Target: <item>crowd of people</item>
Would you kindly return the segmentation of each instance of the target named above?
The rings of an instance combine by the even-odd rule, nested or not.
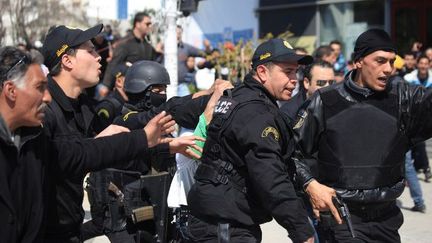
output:
[[[400,242],[399,229],[404,221],[402,213],[395,202],[408,184],[414,202],[413,211],[425,213],[426,209],[416,173],[423,173],[427,183],[432,177],[424,141],[432,137],[432,47],[423,52],[417,41],[410,51],[400,56],[389,35],[382,29],[370,29],[360,34],[349,59],[344,56],[342,42],[335,40],[319,47],[310,55],[303,47],[293,47],[288,41],[278,38],[269,39],[258,45],[251,56],[249,71],[242,81],[216,79],[217,73],[211,72],[211,85],[202,85],[197,69],[214,69],[221,52],[206,41],[203,50],[182,42],[182,27],[177,25],[178,63],[178,96],[167,99],[166,90],[171,78],[163,65],[163,45],[150,43],[148,38],[152,25],[152,17],[140,11],[135,15],[131,32],[123,38],[113,38],[112,31],[100,24],[85,30],[60,25],[49,29],[40,50],[27,50],[24,45],[0,47],[0,174],[0,238],[6,242],[81,242],[103,234],[114,242],[262,242],[260,225],[273,219],[286,229],[292,242]],[[84,189],[88,193],[92,219],[84,224]]]

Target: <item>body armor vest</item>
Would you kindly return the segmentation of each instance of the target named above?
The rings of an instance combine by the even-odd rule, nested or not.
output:
[[[336,188],[353,189],[370,189],[392,185],[401,180],[404,174],[404,156],[408,147],[408,140],[399,122],[398,95],[391,93],[379,93],[357,102],[352,102],[344,98],[336,89],[328,89],[320,92],[323,105],[323,113],[325,124],[325,129],[319,140],[319,150],[318,154],[319,166],[319,178],[322,183]]]
[[[233,100],[231,90],[228,90],[227,95],[221,97],[215,108],[212,121],[209,125],[207,131],[207,137],[200,166],[199,166],[195,175],[195,179],[200,180],[206,180],[210,181],[214,184],[227,184],[244,193],[247,193],[246,173],[246,169],[243,164],[236,164],[228,159],[225,149],[235,149],[222,145],[226,143],[223,134],[225,130],[231,122],[232,116],[240,107],[256,102],[261,103],[269,101],[257,94],[256,96],[238,96]],[[284,113],[279,111],[279,109],[269,109],[280,115],[275,117],[280,127],[282,136],[281,140],[283,144],[282,156],[289,169],[290,178],[293,178],[295,170],[294,163],[288,163],[290,156],[294,150],[294,142],[291,130],[289,128],[289,120]],[[237,154],[234,150],[231,154]]]

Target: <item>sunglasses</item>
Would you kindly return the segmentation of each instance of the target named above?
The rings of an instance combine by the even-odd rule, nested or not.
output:
[[[337,82],[334,80],[317,80],[316,83],[316,85],[321,87],[326,85],[328,83],[330,85],[334,84],[335,83]]]
[[[12,71],[18,67],[19,66],[23,64],[30,64],[31,62],[31,60],[27,57],[29,56],[25,55],[23,56],[13,65],[6,71],[5,78],[7,79]],[[3,81],[5,81],[4,79]]]

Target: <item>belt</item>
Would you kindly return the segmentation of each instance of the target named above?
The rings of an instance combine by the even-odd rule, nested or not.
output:
[[[348,202],[346,203],[348,207],[350,213],[364,219],[371,220],[376,219],[388,214],[390,212],[396,207],[396,201],[389,201],[391,202],[369,203],[368,204],[356,203]]]

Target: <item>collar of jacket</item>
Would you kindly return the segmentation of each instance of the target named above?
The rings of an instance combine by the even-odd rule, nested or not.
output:
[[[367,98],[373,94],[374,94],[374,91],[368,88],[361,87],[354,82],[353,78],[355,77],[356,71],[357,70],[353,70],[346,74],[344,83],[348,90],[353,91],[353,92]]]
[[[392,90],[393,84],[393,80],[398,78],[394,75],[389,77],[384,91],[380,92],[377,92],[368,88],[365,88],[361,87],[354,82],[353,79],[355,75],[356,70],[352,70],[346,74],[344,83],[343,83],[347,90],[362,97],[367,98],[373,95],[375,96],[375,95],[379,96],[384,95]]]
[[[52,97],[59,105],[62,109],[69,112],[73,112],[74,110],[68,98],[64,92],[54,79],[49,75],[48,76],[48,88],[50,93]]]
[[[33,127],[24,127],[18,128],[15,134],[17,134],[15,136],[19,144],[15,144],[13,140],[12,139],[12,134],[3,118],[0,113],[0,140],[2,140],[5,144],[13,146],[18,147],[25,143],[27,141],[38,136],[41,132],[41,126]]]
[[[9,129],[6,123],[0,113],[0,139],[2,140],[7,144],[13,144],[11,131]]]
[[[135,40],[136,42],[141,43],[145,43],[143,42],[149,43],[149,41],[150,40],[146,39],[150,37],[147,37],[147,34],[144,38],[140,38],[138,37],[132,32],[131,36],[130,38]]]
[[[250,74],[247,74],[244,80],[244,85],[250,88],[258,91],[260,96],[262,96],[267,97],[277,108],[278,106],[276,100],[261,83],[257,80]]]

